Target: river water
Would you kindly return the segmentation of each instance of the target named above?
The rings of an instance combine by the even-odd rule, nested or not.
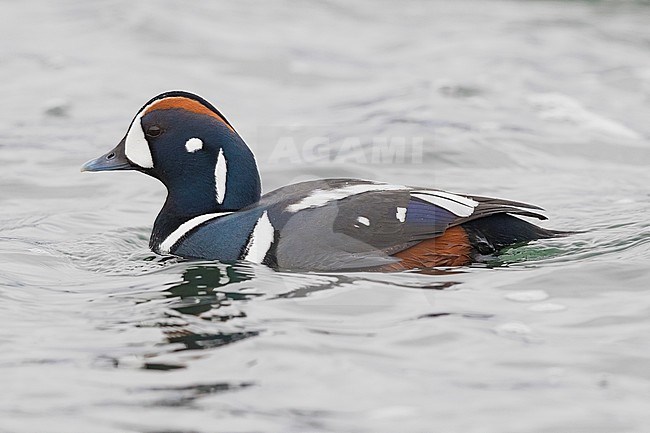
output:
[[[650,3],[639,1],[319,1],[309,2],[39,1],[0,3],[0,432],[460,432],[464,433],[567,432],[647,432],[650,419],[650,197],[648,191],[650,152]],[[308,274],[276,272],[261,266],[182,261],[149,252],[148,235],[165,193],[157,181],[137,173],[79,173],[79,165],[115,146],[136,112],[153,95],[172,88],[196,91],[220,108],[257,154],[265,192],[295,181],[323,177],[356,177],[531,202],[547,209],[545,227],[581,233],[510,250],[493,262],[434,274]]]

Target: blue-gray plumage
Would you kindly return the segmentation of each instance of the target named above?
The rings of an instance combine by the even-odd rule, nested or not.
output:
[[[184,92],[168,92],[153,98],[139,111],[122,141],[111,152],[86,164],[82,169],[88,171],[121,170],[137,170],[159,179],[168,189],[167,199],[154,224],[150,244],[153,251],[187,257],[231,262],[246,260],[284,269],[305,270],[395,270],[434,266],[467,264],[479,256],[495,252],[506,245],[558,235],[510,215],[520,215],[544,219],[539,207],[505,200],[456,194],[432,189],[401,186],[354,179],[325,179],[289,185],[262,196],[258,171],[252,152],[217,109],[198,96]]]

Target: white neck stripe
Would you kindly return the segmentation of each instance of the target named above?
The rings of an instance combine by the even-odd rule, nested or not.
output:
[[[161,254],[168,254],[177,242],[187,233],[199,225],[209,220],[233,213],[234,212],[223,212],[219,213],[216,213],[200,215],[189,220],[183,223],[164,240],[160,245],[159,249]]]
[[[215,179],[216,200],[218,204],[222,204],[225,198],[227,182],[227,163],[226,159],[224,155],[223,148],[221,148],[218,155],[214,173]]]

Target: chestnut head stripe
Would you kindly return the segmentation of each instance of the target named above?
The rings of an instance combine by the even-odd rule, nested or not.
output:
[[[234,132],[233,128],[219,114],[197,101],[186,97],[178,96],[174,97],[169,97],[156,101],[144,110],[145,114],[155,110],[182,109],[199,114],[207,115],[219,120],[221,122]]]

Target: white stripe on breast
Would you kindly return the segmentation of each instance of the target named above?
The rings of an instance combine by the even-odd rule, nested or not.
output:
[[[216,213],[200,215],[189,220],[182,224],[165,239],[160,245],[159,250],[161,254],[168,254],[176,243],[187,233],[199,225],[205,222],[215,218],[230,214],[233,212],[223,212],[221,213]]]
[[[264,212],[257,222],[250,237],[243,259],[250,262],[257,263],[262,263],[271,246],[274,241],[274,234],[275,230],[268,217],[267,211]]]

